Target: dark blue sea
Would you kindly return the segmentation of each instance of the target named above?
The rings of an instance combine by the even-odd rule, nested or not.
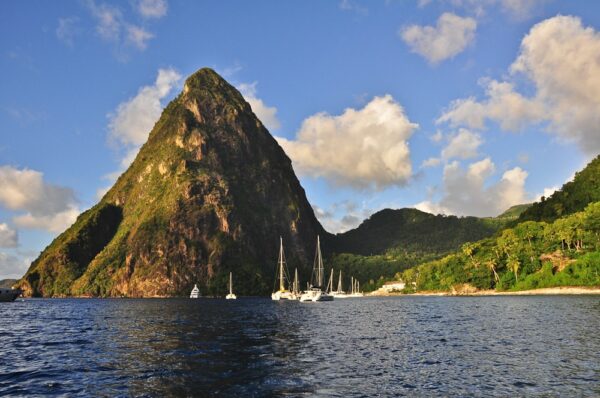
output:
[[[232,301],[213,299],[28,299],[0,304],[0,396],[139,396],[143,397],[204,396],[238,397],[301,396],[347,397],[386,396],[428,397],[433,396],[558,396],[562,397],[600,396],[600,296],[538,296],[534,297],[405,297],[348,299],[325,303],[274,302],[267,299],[251,298]]]

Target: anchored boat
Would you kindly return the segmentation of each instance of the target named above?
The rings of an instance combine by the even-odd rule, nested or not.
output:
[[[15,301],[15,300],[18,296],[22,294],[22,290],[18,289],[2,288],[0,288],[0,302],[10,302]]]
[[[237,296],[233,293],[232,288],[232,272],[230,272],[229,285],[229,294],[224,298],[229,299],[237,299]]]
[[[190,294],[190,298],[199,298],[200,294],[199,290],[196,284],[195,284],[193,289],[192,290]]]
[[[314,282],[314,285],[309,285],[308,290],[303,293],[300,298],[301,303],[309,301],[313,302],[326,301],[333,301],[334,297],[323,290],[324,275],[324,270],[320,244],[320,239],[318,235],[317,240],[317,246],[311,281],[311,283]]]
[[[279,253],[277,270],[276,277],[276,284],[278,281],[278,289],[271,294],[272,299],[277,301],[282,300],[293,300],[297,299],[297,295],[287,289],[286,288],[286,280],[289,280],[285,258],[282,239],[280,236],[280,248]],[[297,270],[296,272],[296,279],[297,277]]]

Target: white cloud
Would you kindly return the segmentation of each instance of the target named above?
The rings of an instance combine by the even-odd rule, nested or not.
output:
[[[351,201],[343,201],[341,202],[337,202],[325,209],[315,205],[312,206],[316,216],[325,229],[327,231],[331,233],[342,233],[357,227],[360,223],[370,216],[373,212],[372,210],[361,206]]]
[[[363,16],[368,15],[368,10],[367,8],[360,5],[357,1],[349,0],[341,0],[339,4],[339,7],[341,10],[354,12],[358,14]]]
[[[137,10],[140,15],[146,18],[160,18],[164,17],[167,13],[168,5],[166,0],[139,0],[137,4]]]
[[[426,168],[431,167],[435,167],[441,164],[441,158],[431,157],[422,162],[421,167]]]
[[[279,129],[281,125],[277,117],[277,108],[268,106],[260,99],[256,95],[256,88],[257,82],[250,83],[252,84],[244,83],[237,86],[237,87],[244,97],[246,101],[250,104],[253,111],[262,123],[271,131]]]
[[[77,206],[73,205],[66,210],[52,214],[46,215],[33,215],[32,213],[28,213],[14,217],[13,221],[19,226],[23,228],[37,229],[44,230],[55,233],[61,233],[74,223],[80,213],[81,212]]]
[[[437,129],[436,133],[430,136],[430,140],[435,143],[437,143],[441,142],[444,137],[442,131],[438,130]]]
[[[18,246],[18,236],[17,231],[13,229],[5,223],[0,223],[0,247],[5,248],[13,248]]]
[[[476,157],[478,154],[478,149],[482,142],[480,135],[463,128],[461,128],[457,133],[449,137],[449,144],[441,151],[442,158],[447,160],[453,158],[466,159]]]
[[[147,42],[155,36],[153,34],[140,27],[133,25],[129,25],[127,28],[127,42],[131,44],[140,50],[145,50],[147,47]]]
[[[43,179],[43,173],[27,169],[20,170],[9,166],[0,166],[0,204],[11,211],[25,212],[14,217],[13,221],[20,227],[43,229],[52,232],[60,232],[74,221],[79,213],[76,202],[74,193],[71,189],[47,183]]]
[[[470,164],[467,170],[462,169],[457,161],[451,162],[445,166],[443,179],[444,187],[443,197],[439,202],[425,201],[414,206],[418,209],[432,213],[478,216],[495,216],[514,205],[524,203],[529,200],[524,188],[528,173],[518,167],[505,171],[500,180],[492,184],[488,183],[495,170],[495,166],[491,160],[487,158],[480,161]]]
[[[135,96],[120,104],[114,113],[109,114],[109,124],[110,138],[126,146],[134,146],[138,147],[145,143],[151,130],[161,114],[163,107],[161,101],[177,86],[182,76],[173,69],[159,69],[158,75],[154,84],[140,88]]]
[[[542,106],[534,101],[523,96],[515,91],[512,83],[483,79],[482,83],[486,88],[487,100],[480,102],[473,98],[454,100],[444,114],[438,119],[436,123],[448,123],[454,127],[462,125],[475,129],[483,129],[485,125],[485,119],[489,118],[497,121],[502,129],[516,131],[521,129],[529,123],[541,122],[544,112]]]
[[[437,121],[441,123],[446,122],[454,126],[463,125],[473,128],[485,128],[485,120],[491,120],[500,124],[503,129],[513,131],[528,125],[543,123],[549,132],[564,140],[575,142],[586,153],[594,155],[600,152],[600,135],[597,130],[600,123],[600,42],[600,34],[591,27],[584,27],[579,18],[570,16],[557,16],[541,22],[534,26],[522,41],[519,55],[509,70],[513,76],[525,77],[534,88],[532,96],[528,97],[518,92],[512,83],[491,80],[486,83],[486,98],[482,101],[471,98],[454,101],[446,112]]]
[[[419,54],[424,57],[432,64],[436,64],[446,59],[451,58],[465,50],[468,45],[474,40],[477,23],[475,19],[467,17],[461,17],[451,13],[443,13],[438,20],[436,26],[427,26],[413,25],[402,28],[399,32],[400,38],[410,47],[412,52]]]
[[[373,188],[382,189],[392,185],[400,186],[406,184],[412,174],[412,170],[408,140],[418,125],[409,121],[402,107],[389,94],[381,97],[375,97],[360,110],[348,108],[340,115],[335,116],[322,112],[305,119],[294,140],[277,137],[278,141],[292,160],[296,171],[301,174],[316,177],[322,177],[339,186],[349,186],[355,188]]]
[[[74,45],[74,40],[78,32],[77,26],[80,18],[74,17],[68,17],[66,18],[59,18],[58,22],[58,26],[55,32],[58,39],[66,44],[71,47]]]
[[[21,258],[17,256],[8,253],[0,252],[0,279],[18,279],[22,277],[28,269],[30,262],[31,262],[29,258]]]
[[[138,50],[143,51],[147,48],[149,40],[156,36],[144,28],[128,21],[124,16],[120,8],[104,3],[97,4],[94,0],[88,0],[87,5],[92,15],[96,20],[96,33],[102,39],[115,45],[115,50],[117,57],[123,60],[128,59],[124,48],[132,47]],[[160,18],[166,14],[167,6],[166,2],[161,0],[140,0],[137,4],[136,10],[145,18]]]
[[[107,4],[102,4],[98,5],[93,1],[89,1],[88,5],[93,15],[97,22],[96,29],[97,34],[104,40],[113,41],[117,41],[120,37],[123,21],[123,17],[121,11],[117,8]]]

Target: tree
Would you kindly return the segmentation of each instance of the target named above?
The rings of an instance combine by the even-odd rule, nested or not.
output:
[[[520,262],[516,256],[510,256],[508,260],[507,265],[510,270],[514,273],[515,277],[515,281],[518,282],[518,273],[520,266]]]

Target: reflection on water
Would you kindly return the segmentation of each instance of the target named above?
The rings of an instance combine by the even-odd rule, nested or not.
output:
[[[242,299],[232,301],[210,299],[86,300],[82,299],[26,300],[0,305],[0,395],[159,396],[351,396],[403,395],[416,396],[577,396],[600,395],[600,297],[480,297],[476,298],[412,297],[350,299],[324,303],[273,302],[266,299]]]

